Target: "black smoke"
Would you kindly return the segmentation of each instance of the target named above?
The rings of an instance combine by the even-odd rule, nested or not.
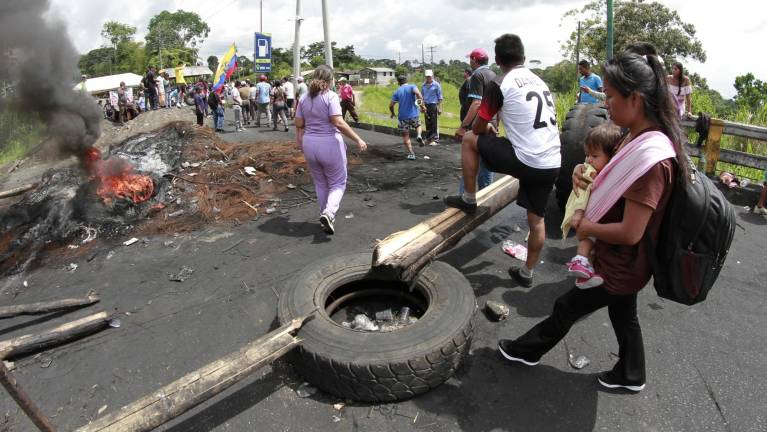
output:
[[[86,149],[94,144],[100,134],[101,111],[92,96],[73,89],[80,80],[78,62],[79,56],[68,36],[64,24],[54,16],[44,17],[49,8],[49,0],[4,0],[0,9],[0,82],[11,89],[0,104],[0,110],[13,109],[22,114],[38,115],[47,128],[47,146],[60,155],[75,155],[81,157]]]

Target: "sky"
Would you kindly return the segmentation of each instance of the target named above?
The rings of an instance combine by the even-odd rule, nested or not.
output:
[[[434,60],[463,59],[472,48],[483,47],[492,53],[493,39],[504,33],[516,33],[523,39],[528,60],[539,60],[544,68],[563,59],[560,48],[575,26],[573,21],[562,21],[562,15],[569,10],[582,7],[587,1],[553,0],[419,0],[416,4],[411,0],[328,0],[331,38],[340,46],[354,45],[356,52],[364,57],[408,60],[421,59],[421,45],[435,47]],[[212,30],[200,49],[200,58],[205,59],[210,55],[222,56],[232,42],[236,43],[240,55],[253,56],[253,33],[260,30],[259,0],[182,0],[111,2],[100,0],[51,0],[48,18],[64,20],[75,46],[82,54],[103,44],[100,31],[104,22],[114,20],[136,26],[139,39],[144,36],[150,18],[161,11],[181,9],[198,13]],[[684,66],[707,79],[709,85],[728,99],[735,95],[733,84],[736,76],[751,72],[762,81],[767,80],[767,56],[758,48],[767,38],[767,4],[762,0],[728,0],[726,7],[717,7],[715,14],[698,0],[658,0],[678,12],[683,22],[693,24],[707,55],[707,62],[685,61]],[[286,48],[293,45],[296,4],[295,0],[263,0],[263,32],[272,34],[274,47]],[[321,0],[302,0],[300,41],[303,46],[323,39]]]

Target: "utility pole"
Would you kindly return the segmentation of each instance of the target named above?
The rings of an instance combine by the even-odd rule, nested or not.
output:
[[[260,0],[260,28],[259,32],[262,33],[263,33],[263,0]]]
[[[424,47],[423,43],[421,47],[422,49],[422,55],[421,64],[422,68],[425,68],[425,56],[424,51]]]
[[[582,22],[578,21],[578,24],[576,36],[575,57],[575,64],[576,70],[575,68],[576,76],[576,83],[578,83],[580,78],[580,74],[578,68],[578,64],[580,60],[579,56],[580,54],[580,41],[581,27],[581,23]]]
[[[326,65],[333,69],[333,60],[332,45],[330,36],[327,0],[322,0],[322,10],[323,24],[325,44],[325,57]]]
[[[300,27],[302,19],[300,15],[301,15],[301,0],[296,0],[296,5],[295,28],[293,61],[294,71],[294,79],[300,76]]]
[[[433,68],[434,62],[434,53],[436,50],[437,46],[429,46],[428,49],[430,52],[430,63],[432,66]]]
[[[612,0],[607,0],[607,45],[606,54],[607,60],[611,60],[613,57],[613,2]]]

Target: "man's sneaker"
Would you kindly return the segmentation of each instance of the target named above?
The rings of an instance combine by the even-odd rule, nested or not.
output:
[[[430,146],[437,146],[439,145],[439,141],[438,140],[434,140],[429,143]]]
[[[591,278],[577,278],[575,284],[577,288],[582,289],[586,289],[596,287],[601,285],[605,282],[601,275],[594,273]]]
[[[594,270],[592,266],[588,263],[584,263],[577,259],[573,258],[570,262],[567,263],[568,272],[573,275],[579,278],[588,279],[592,278],[594,275]]]
[[[767,215],[767,208],[756,206],[754,206],[753,211],[754,214],[763,215]]]
[[[525,276],[520,273],[522,267],[513,267],[508,270],[509,275],[521,285],[527,288],[532,287],[533,281],[533,276]]]
[[[607,388],[616,389],[622,388],[634,392],[638,392],[642,391],[645,387],[645,383],[628,383],[621,380],[616,377],[613,371],[608,371],[602,373],[598,375],[598,383]]]
[[[408,154],[406,158],[408,159],[406,160],[416,160],[416,158],[415,154],[411,154],[413,153],[409,154]]]
[[[334,220],[330,217],[324,214],[323,213],[320,217],[320,222],[325,233],[330,234],[334,234],[334,224],[333,226]]]
[[[503,357],[510,361],[515,362],[521,363],[528,366],[534,366],[540,363],[536,361],[527,360],[518,355],[514,354],[511,348],[511,341],[503,339],[498,342],[498,348]]]
[[[477,208],[477,203],[469,203],[465,201],[461,195],[445,196],[443,200],[446,206],[459,209],[466,213],[471,214],[475,213]]]
[[[416,140],[419,144],[419,146],[423,147],[424,145],[424,140],[421,136],[417,136]]]

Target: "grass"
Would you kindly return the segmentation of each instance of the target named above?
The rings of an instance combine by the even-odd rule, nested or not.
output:
[[[11,109],[5,109],[0,112],[0,165],[22,158],[33,145],[39,143],[42,134],[43,126],[36,118],[29,115],[20,114]]]

